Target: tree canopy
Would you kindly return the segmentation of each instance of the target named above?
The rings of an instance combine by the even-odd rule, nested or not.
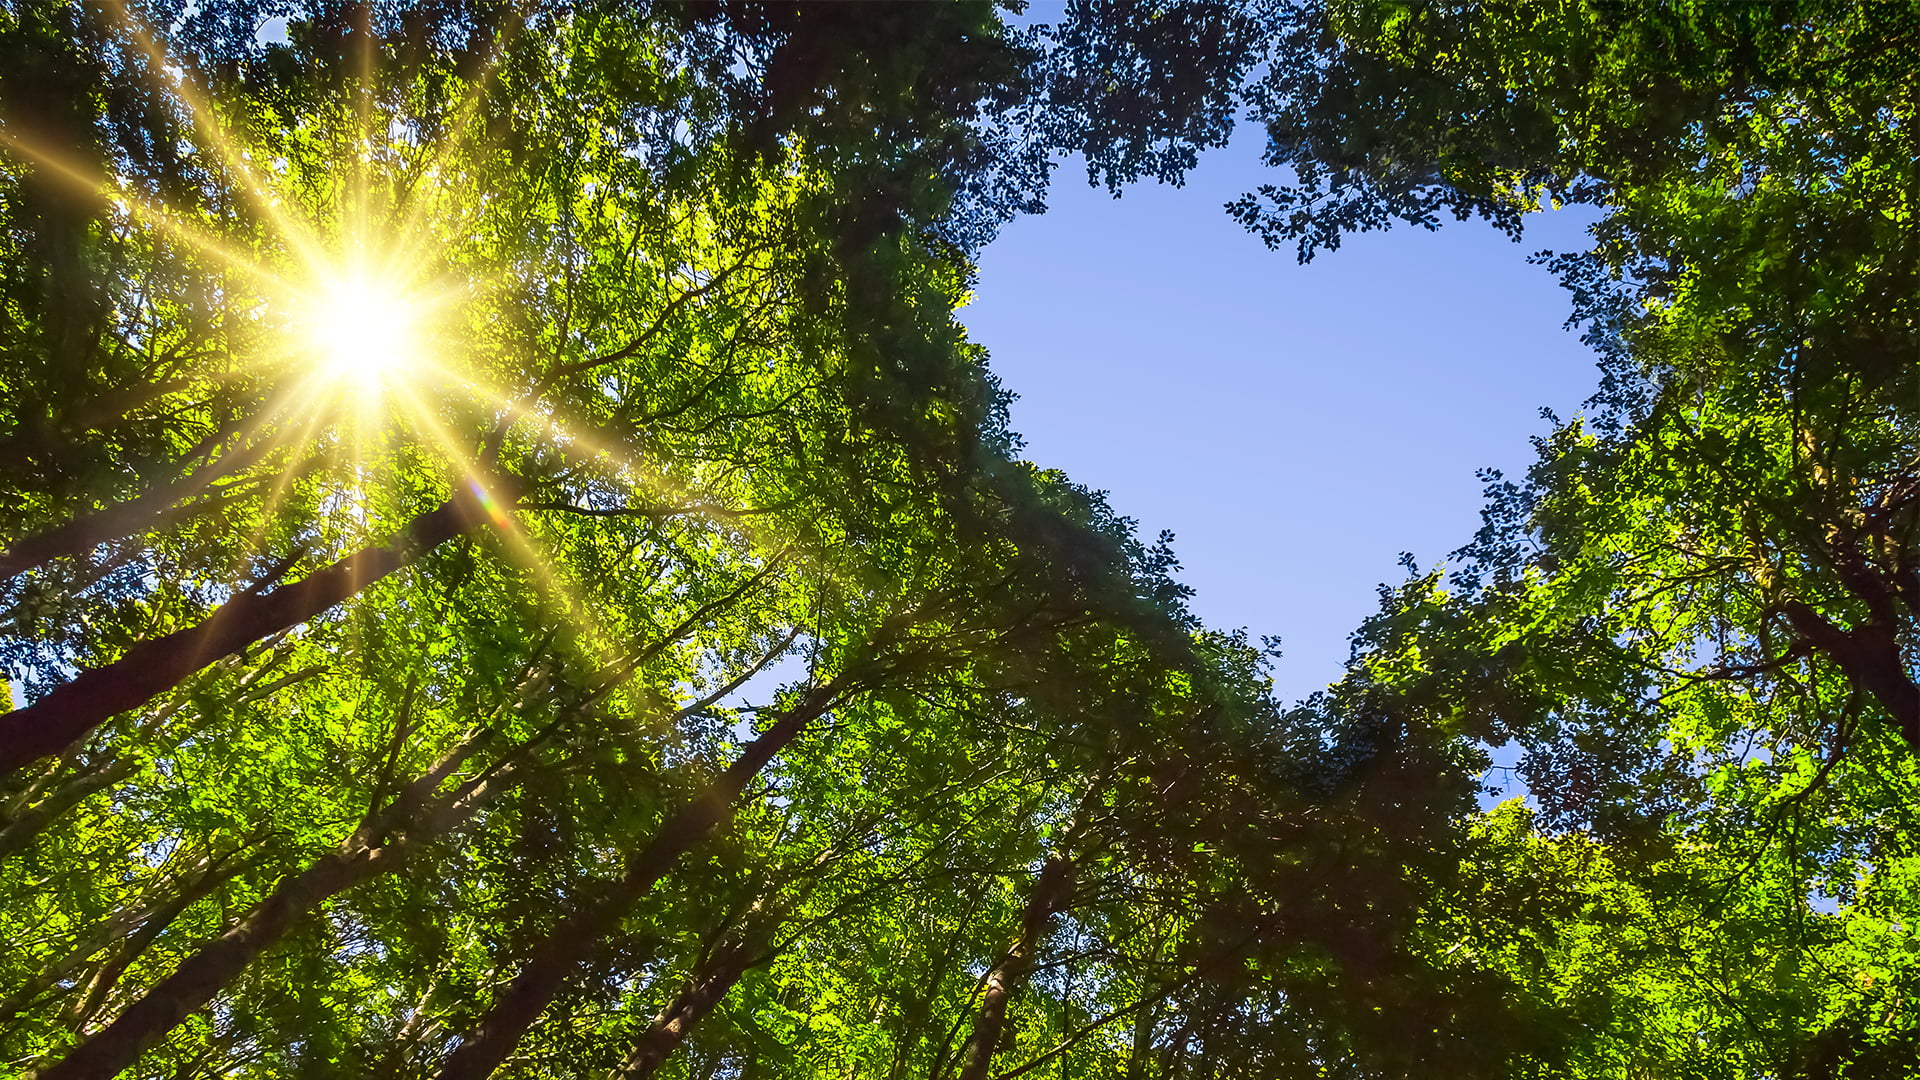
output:
[[[1328,5],[1293,9],[1280,56],[1253,96],[1271,137],[1269,159],[1295,176],[1231,207],[1271,244],[1296,243],[1302,259],[1336,245],[1340,231],[1480,214],[1517,233],[1542,202],[1586,202],[1603,210],[1592,250],[1537,257],[1562,275],[1607,375],[1586,416],[1557,424],[1524,483],[1492,476],[1484,528],[1448,571],[1415,575],[1362,632],[1353,679],[1421,704],[1485,743],[1517,742],[1532,807],[1505,807],[1487,822],[1526,862],[1574,860],[1540,880],[1590,906],[1539,923],[1523,981],[1584,1017],[1578,1060],[1595,1075],[1890,1076],[1910,1073],[1920,1019],[1913,1011],[1914,749],[1920,746],[1920,691],[1915,690],[1913,513],[1916,229],[1914,7],[1905,4],[1675,5]]]
[[[34,1078],[253,1076],[1198,1077],[1907,1076],[1920,1046],[1920,854],[1912,808],[1920,776],[1920,415],[1915,412],[1918,8],[1903,4],[1656,5],[1075,0],[1051,24],[1007,20],[992,4],[24,3],[0,5],[1,654],[12,699],[0,742],[0,1062]],[[1179,182],[1244,114],[1265,127],[1275,182],[1226,208],[1261,238],[1310,260],[1353,231],[1482,215],[1515,235],[1549,202],[1599,207],[1592,250],[1538,256],[1564,279],[1606,377],[1584,416],[1557,423],[1523,482],[1490,475],[1484,529],[1446,565],[1384,590],[1344,680],[1300,704],[1273,700],[1263,648],[1193,618],[1168,536],[1147,543],[1101,496],[1024,459],[986,355],[957,324],[978,249],[1013,215],[1039,210],[1061,155],[1079,154],[1093,183]],[[1528,798],[1480,808],[1490,750],[1517,743]]]

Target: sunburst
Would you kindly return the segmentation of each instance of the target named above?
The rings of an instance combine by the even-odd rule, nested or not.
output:
[[[230,242],[207,217],[159,202],[111,172],[101,174],[0,129],[0,140],[52,174],[105,197],[129,225],[145,228],[220,268],[223,294],[262,332],[238,367],[275,387],[240,431],[244,440],[275,440],[333,476],[332,485],[304,532],[330,536],[341,550],[379,539],[396,524],[376,506],[409,512],[384,492],[403,461],[425,464],[456,491],[476,492],[503,550],[579,621],[594,622],[594,609],[524,531],[511,500],[499,497],[497,447],[507,428],[537,416],[540,439],[566,427],[548,408],[491,382],[459,331],[469,305],[486,285],[452,272],[443,237],[458,235],[480,200],[463,199],[458,176],[462,151],[473,146],[475,107],[484,94],[492,62],[449,111],[439,140],[431,145],[406,146],[384,135],[405,124],[374,107],[372,54],[363,57],[360,92],[350,94],[352,114],[330,136],[340,146],[334,161],[302,174],[273,166],[273,156],[233,135],[215,102],[198,92],[136,18],[120,9],[129,36],[147,56],[149,78],[189,116],[200,148],[248,213],[247,242]],[[301,469],[296,465],[271,477],[259,521],[228,548],[228,585],[240,585],[286,507]],[[479,419],[480,434],[467,423],[449,425],[452,415]]]
[[[420,337],[421,305],[412,298],[369,275],[357,274],[325,282],[302,315],[303,331],[323,373],[360,390],[377,391],[391,381],[409,376],[420,359],[422,343]]]
[[[336,160],[301,178],[274,168],[272,155],[232,134],[217,107],[167,63],[163,50],[129,19],[130,32],[148,53],[152,75],[192,118],[198,143],[249,213],[248,242],[231,243],[203,217],[155,201],[112,175],[93,174],[0,133],[16,149],[112,201],[124,215],[215,264],[234,281],[234,295],[251,292],[266,341],[244,366],[280,387],[245,429],[248,438],[281,440],[333,473],[337,487],[316,506],[332,521],[319,529],[344,548],[392,530],[391,510],[406,511],[383,492],[399,460],[427,461],[453,489],[478,492],[504,553],[586,625],[578,639],[608,642],[581,590],[523,528],[512,500],[495,497],[499,447],[508,429],[517,429],[569,458],[600,458],[644,499],[710,520],[772,548],[785,542],[687,490],[654,463],[639,461],[569,424],[544,397],[554,372],[540,377],[533,360],[505,364],[518,391],[490,380],[461,332],[488,283],[456,273],[444,238],[464,235],[463,223],[485,202],[461,187],[463,150],[479,147],[477,109],[493,64],[448,111],[435,143],[399,145],[387,134],[407,126],[378,112],[376,93],[352,93],[354,116],[326,135],[338,145]],[[237,585],[289,499],[298,477],[285,470],[268,484],[267,503],[251,536],[233,546],[230,578]],[[371,56],[358,77],[371,86]],[[697,282],[685,286],[690,297],[708,291]]]

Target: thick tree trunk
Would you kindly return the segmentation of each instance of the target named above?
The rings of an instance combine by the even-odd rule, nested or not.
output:
[[[767,912],[753,919],[740,934],[718,946],[690,975],[687,984],[637,1040],[619,1066],[611,1072],[607,1080],[648,1080],[684,1041],[691,1032],[720,1002],[746,972],[766,959],[765,942],[779,922],[779,912]]]
[[[450,539],[492,520],[478,495],[462,492],[435,509],[417,516],[390,544],[362,549],[296,582],[262,593],[244,593],[233,598],[198,625],[136,644],[107,666],[84,671],[29,706],[0,715],[0,776],[76,742],[112,716],[139,706],[179,684],[196,671],[271,634],[304,623]]]
[[[630,860],[625,875],[598,900],[560,922],[489,1009],[442,1064],[437,1080],[482,1080],[492,1074],[583,961],[616,930],[622,917],[669,871],[681,855],[711,835],[728,816],[733,802],[759,772],[811,722],[825,713],[842,694],[837,681],[810,691],[797,706],[745,747],[738,759],[659,829],[650,843]]]
[[[330,898],[370,878],[398,869],[420,841],[445,833],[469,817],[509,783],[505,769],[484,780],[471,781],[418,814],[412,812],[467,755],[457,752],[408,785],[381,814],[362,825],[338,848],[302,870],[282,878],[273,892],[228,932],[204,946],[97,1033],[86,1039],[58,1063],[29,1075],[29,1080],[107,1080],[130,1066],[145,1049],[157,1043],[190,1014],[202,1008],[254,960],[284,937],[299,918]],[[404,834],[393,842],[377,846],[377,839],[394,831]]]
[[[1780,605],[1794,629],[1838,665],[1853,685],[1873,695],[1891,716],[1911,752],[1920,752],[1920,688],[1908,673],[1892,621],[1869,621],[1844,630],[1798,600],[1787,600]]]
[[[1051,926],[1054,916],[1066,905],[1074,887],[1074,866],[1066,859],[1056,854],[1048,859],[1037,878],[1022,915],[1021,928],[1015,943],[987,975],[985,996],[977,1014],[959,1076],[960,1080],[986,1080],[1004,1031],[1008,1006],[1033,970],[1034,957]]]
[[[297,874],[283,878],[272,894],[227,933],[203,947],[100,1031],[80,1044],[60,1062],[30,1075],[31,1080],[106,1080],[132,1065],[141,1052],[159,1041],[191,1013],[205,1005],[254,959],[282,938],[298,917],[328,898],[387,869],[399,861],[389,849],[357,846],[332,852]]]
[[[282,441],[276,438],[263,438],[244,448],[203,465],[186,476],[126,502],[116,504],[16,542],[0,553],[0,581],[62,557],[82,555],[103,543],[119,539],[154,526],[169,523],[181,508],[178,504],[203,494],[216,480],[254,465]]]
[[[28,848],[36,836],[86,799],[141,771],[149,759],[133,753],[119,758],[98,763],[66,779],[65,783],[49,792],[45,790],[66,766],[62,760],[45,776],[45,783],[34,784],[8,809],[13,813],[0,828],[0,862]],[[314,665],[255,687],[252,683],[270,669],[271,665],[253,670],[243,677],[230,700],[235,705],[261,700],[281,688],[325,672],[326,668]],[[206,713],[169,736],[162,745],[168,750],[203,729],[212,716]],[[141,726],[148,731],[159,730],[186,701],[183,694],[147,719]]]

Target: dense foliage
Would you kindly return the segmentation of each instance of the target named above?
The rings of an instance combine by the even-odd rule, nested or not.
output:
[[[1053,24],[1006,25],[990,4],[25,3],[0,3],[1,652],[14,704],[0,724],[0,1063],[32,1077],[364,1076],[1359,1077],[1904,1077],[1920,1049],[1920,824],[1920,547],[1915,100],[1920,9],[1903,5],[1084,1]],[[1312,259],[1350,231],[1481,214],[1517,236],[1544,201],[1599,207],[1593,250],[1541,256],[1564,278],[1606,374],[1587,416],[1558,424],[1525,483],[1491,478],[1485,529],[1445,567],[1386,590],[1341,683],[1289,709],[1270,699],[1264,651],[1191,618],[1166,539],[1147,545],[1098,496],[1024,460],[984,354],[955,323],[977,249],[1012,215],[1038,209],[1061,153],[1081,154],[1094,183],[1178,182],[1245,110],[1266,127],[1276,182],[1228,209],[1268,242]],[[1529,797],[1476,811],[1489,752],[1514,743]]]
[[[1000,392],[951,316],[969,284],[966,248],[1039,193],[1056,144],[1077,149],[1115,181],[1180,175],[1229,110],[1239,69],[1190,50],[1159,90],[1110,103],[1066,77],[1085,54],[1155,63],[1210,20],[1244,34],[1237,12],[1201,10],[1172,38],[1141,18],[1014,35],[985,7],[276,7],[238,3],[115,10],[57,3],[5,8],[5,243],[6,651],[17,707],[0,718],[3,1058],[35,1077],[224,1075],[939,1074],[1180,1070],[1219,1053],[1323,1055],[1344,1028],[1304,987],[1337,991],[1346,951],[1418,972],[1389,924],[1424,901],[1396,885],[1406,824],[1359,815],[1369,762],[1430,776],[1422,757],[1290,729],[1265,695],[1260,652],[1192,623],[1165,546],[1144,547],[1098,498],[1017,460]],[[1284,1038],[1245,1031],[1251,1000],[1297,1016]]]
[[[1907,1076],[1920,1049],[1916,797],[1920,786],[1920,582],[1915,545],[1920,373],[1920,148],[1915,142],[1919,9],[1905,4],[1327,4],[1296,7],[1276,30],[1278,60],[1253,97],[1271,136],[1269,159],[1295,175],[1231,207],[1256,232],[1309,258],[1345,231],[1479,214],[1516,233],[1543,202],[1592,204],[1603,212],[1591,251],[1541,255],[1565,280],[1607,376],[1586,417],[1557,424],[1524,484],[1493,477],[1485,527],[1448,573],[1421,574],[1393,593],[1360,637],[1353,681],[1436,713],[1436,723],[1494,745],[1517,742],[1531,809],[1503,806],[1485,825],[1515,860],[1492,880],[1547,890],[1551,915],[1498,944],[1517,979],[1579,1021],[1575,1070],[1584,1075]]]

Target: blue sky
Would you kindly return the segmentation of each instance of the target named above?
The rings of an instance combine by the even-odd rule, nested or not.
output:
[[[1211,625],[1283,637],[1276,690],[1295,699],[1338,677],[1352,629],[1375,607],[1375,584],[1401,579],[1397,553],[1411,551],[1425,568],[1468,540],[1479,524],[1479,467],[1525,471],[1542,405],[1572,416],[1598,381],[1592,354],[1562,327],[1569,301],[1548,272],[1525,262],[1531,251],[1583,247],[1588,220],[1569,211],[1537,215],[1520,245],[1477,221],[1356,236],[1303,268],[1289,251],[1270,251],[1226,216],[1221,204],[1277,176],[1258,162],[1262,132],[1245,125],[1231,147],[1208,155],[1183,189],[1137,186],[1118,200],[1084,185],[1084,170],[1072,162],[1060,169],[1047,215],[1016,220],[983,252],[975,301],[960,314],[1016,400],[1012,418],[1032,460],[1109,493],[1116,510],[1139,520],[1143,536],[1172,528],[1197,613]]]

